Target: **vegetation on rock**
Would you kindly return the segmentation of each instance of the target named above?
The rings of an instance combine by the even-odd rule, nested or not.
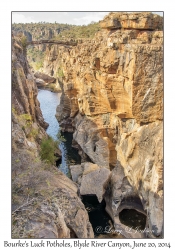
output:
[[[27,44],[27,37],[23,35],[21,38],[21,41],[23,48],[26,48]]]
[[[41,143],[41,147],[40,154],[41,159],[52,164],[54,164],[56,160],[55,152],[58,146],[57,142],[55,141],[50,137],[46,138],[43,138]]]
[[[88,25],[77,26],[73,26],[70,31],[66,29],[59,33],[55,38],[56,39],[69,38],[75,39],[84,38],[93,38],[96,32],[98,32],[100,29],[99,23],[97,23],[93,22]]]
[[[87,25],[72,25],[68,24],[50,23],[41,22],[37,23],[14,23],[12,26],[12,30],[15,32],[24,32],[27,34],[28,31],[31,36],[32,34],[32,40],[51,39],[59,39],[66,38],[64,39],[71,38],[77,39],[80,38],[92,38],[96,32],[100,30],[100,28],[99,23],[93,22]]]
[[[34,47],[30,46],[27,50],[27,57],[31,67],[35,70],[33,71],[38,71],[39,69],[43,67],[44,58],[45,56],[45,52],[40,50],[36,47]]]
[[[61,136],[60,132],[58,132],[57,137],[59,139],[55,140],[52,137],[48,136],[48,138],[46,138],[44,137],[41,142],[40,150],[40,154],[41,160],[45,160],[43,161],[53,164],[55,164],[55,162],[57,159],[56,155],[55,157],[55,152],[56,152],[59,146],[62,141],[65,141],[64,137]]]

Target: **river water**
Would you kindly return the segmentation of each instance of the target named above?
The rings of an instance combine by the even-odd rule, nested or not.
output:
[[[57,135],[60,130],[59,124],[56,118],[55,119],[56,107],[59,105],[60,101],[61,93],[55,93],[48,90],[46,90],[38,89],[38,99],[40,103],[40,107],[45,121],[50,124],[46,131],[48,135],[50,135],[53,139],[57,140]],[[73,135],[72,133],[64,133],[63,136],[65,139],[65,141],[61,143],[59,147],[62,152],[62,161],[60,165],[58,167],[61,171],[69,177],[70,177],[70,173],[69,166],[81,163],[81,159],[79,155],[78,154],[77,150],[71,147]]]

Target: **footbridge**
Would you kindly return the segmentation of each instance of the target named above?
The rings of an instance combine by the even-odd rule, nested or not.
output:
[[[27,47],[28,45],[32,45],[35,46],[33,45],[48,44],[56,44],[66,46],[76,46],[77,44],[77,42],[73,40],[66,41],[60,40],[39,40],[37,41],[33,41],[27,42]]]

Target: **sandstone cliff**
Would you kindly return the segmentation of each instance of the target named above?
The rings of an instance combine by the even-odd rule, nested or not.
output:
[[[94,236],[87,212],[83,204],[77,194],[77,186],[55,167],[45,162],[42,162],[39,156],[40,143],[43,137],[47,136],[45,130],[48,125],[44,120],[40,109],[40,105],[37,99],[37,88],[32,74],[28,66],[26,58],[26,49],[20,38],[12,37],[12,238],[76,238],[93,238]]]
[[[28,23],[24,24],[13,24],[12,26],[12,30],[15,35],[20,33],[26,36],[28,41],[44,39],[51,39],[55,37],[60,33],[63,31],[68,29],[69,30],[73,26],[64,24],[41,23]]]
[[[59,78],[62,94],[60,105],[57,109],[56,116],[63,131],[74,131],[74,139],[78,144],[79,148],[97,165],[112,170],[111,180],[107,188],[108,195],[106,199],[107,209],[114,221],[117,229],[118,213],[125,207],[131,207],[142,210],[147,216],[148,237],[161,237],[163,228],[163,132],[163,34],[162,30],[163,22],[162,17],[148,12],[136,13],[121,13],[111,13],[100,23],[103,30],[98,32],[93,40],[79,40],[77,47],[55,45],[46,47],[46,55],[44,65],[44,69],[48,74],[61,72]],[[134,197],[132,202],[128,206],[128,197]],[[117,180],[115,173],[120,173]]]

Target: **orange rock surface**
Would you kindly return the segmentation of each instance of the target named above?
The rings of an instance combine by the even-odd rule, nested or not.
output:
[[[142,201],[143,207],[147,214],[149,229],[155,231],[150,234],[157,237],[162,234],[163,218],[163,181],[162,177],[163,165],[163,132],[162,128],[163,112],[163,33],[162,28],[163,22],[163,18],[148,12],[136,13],[125,13],[111,13],[101,21],[102,30],[98,32],[93,40],[79,40],[77,46],[73,47],[69,46],[65,47],[56,45],[51,46],[47,46],[44,71],[51,75],[55,76],[58,74],[63,93],[60,105],[57,109],[57,117],[64,131],[66,130],[66,126],[71,127],[74,132],[74,138],[82,149],[90,158],[94,163],[112,170],[116,166],[116,162],[119,161],[130,184],[135,190]],[[59,71],[63,74],[59,76]]]

